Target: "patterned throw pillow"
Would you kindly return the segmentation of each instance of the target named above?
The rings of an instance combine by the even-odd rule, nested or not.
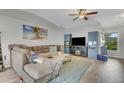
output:
[[[39,63],[43,63],[43,58],[37,58],[33,59],[33,62]]]
[[[30,59],[31,57],[30,61],[31,59],[31,63],[33,63],[33,64],[37,62],[35,61],[34,60],[38,58],[38,54],[36,53],[33,54],[32,53]]]
[[[33,52],[34,51],[30,51],[30,55],[28,54],[26,55],[30,64],[33,64],[37,62],[33,60],[37,58],[38,58],[38,54]]]

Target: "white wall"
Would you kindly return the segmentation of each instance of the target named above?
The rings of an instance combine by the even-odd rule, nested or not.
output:
[[[118,32],[118,50],[108,50],[108,55],[111,57],[124,58],[124,27],[122,26],[118,26],[120,27],[112,27],[104,28],[104,31],[107,32]]]
[[[42,45],[57,44],[61,44],[62,46],[63,42],[63,36],[61,31],[65,30],[64,29],[60,27],[57,27],[56,25],[49,23],[49,22],[37,17],[37,16],[32,18],[30,17],[29,16],[30,20],[28,18],[26,19],[21,20],[21,19],[8,17],[6,16],[0,15],[0,32],[2,32],[1,39],[2,39],[1,43],[2,41],[2,47],[3,59],[5,55],[6,56],[6,60],[4,60],[4,63],[5,67],[9,67],[10,65],[10,53],[8,47],[9,44],[24,44],[30,46]],[[25,24],[34,26],[43,27],[48,29],[48,38],[45,40],[24,40],[23,38],[23,34],[22,25]]]

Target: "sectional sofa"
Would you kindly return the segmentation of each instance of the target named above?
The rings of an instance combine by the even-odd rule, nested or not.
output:
[[[25,82],[31,83],[36,82],[50,82],[48,81],[54,78],[58,75],[59,75],[60,70],[61,66],[64,62],[69,62],[71,60],[71,56],[68,54],[66,54],[62,53],[62,48],[60,48],[60,45],[58,50],[58,46],[54,45],[40,46],[33,46],[31,47],[23,45],[11,45],[9,46],[11,58],[11,64],[13,68],[24,81]],[[33,63],[35,64],[29,63],[29,59],[28,59],[27,55],[29,55],[29,51],[32,51],[38,54],[39,57],[43,59],[43,62],[39,63]],[[54,67],[56,66],[56,68],[52,68]],[[57,63],[57,67],[56,65]]]

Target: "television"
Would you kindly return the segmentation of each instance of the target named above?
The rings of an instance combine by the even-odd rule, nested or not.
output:
[[[85,37],[76,37],[72,38],[72,45],[79,46],[85,46]]]

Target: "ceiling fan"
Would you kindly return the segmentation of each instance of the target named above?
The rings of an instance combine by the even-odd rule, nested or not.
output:
[[[86,9],[80,9],[78,13],[76,14],[69,14],[69,16],[78,16],[72,20],[74,21],[78,19],[82,19],[83,17],[84,20],[88,20],[87,16],[97,14],[99,12],[88,12],[87,14]]]

